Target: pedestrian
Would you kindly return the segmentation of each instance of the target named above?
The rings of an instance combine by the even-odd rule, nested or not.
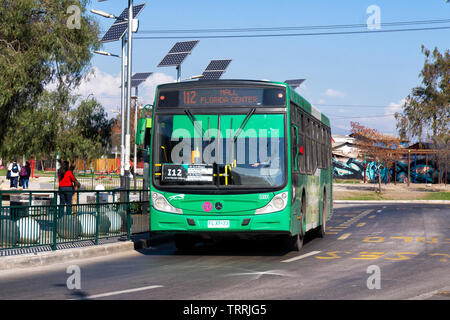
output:
[[[21,184],[23,188],[24,189],[28,189],[29,181],[29,179],[31,175],[31,169],[30,164],[27,160],[25,164],[21,169],[20,174],[20,176]]]
[[[19,174],[21,169],[19,164],[18,164],[16,160],[15,160],[9,165],[8,169],[10,172],[10,188],[16,188],[17,190],[18,184]]]
[[[70,215],[72,211],[72,199],[74,192],[74,185],[79,185],[79,183],[74,176],[72,171],[70,169],[68,160],[60,163],[60,168],[58,169],[59,191],[60,200],[59,215],[57,216],[62,217],[64,214],[64,209],[67,208],[66,214]]]

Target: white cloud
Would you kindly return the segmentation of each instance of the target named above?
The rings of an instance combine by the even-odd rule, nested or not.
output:
[[[325,93],[326,96],[333,97],[345,97],[346,95],[346,94],[340,91],[333,89],[327,89]]]
[[[399,103],[391,102],[389,105],[385,110],[385,114],[387,115],[394,114],[397,112],[401,112],[406,101],[406,99],[403,99],[398,102]]]
[[[84,98],[92,94],[103,106],[110,116],[114,116],[113,111],[120,111],[121,99],[121,80],[120,73],[116,74],[111,74],[101,71],[98,67],[93,67],[91,73],[82,81],[80,85],[74,93],[79,95]],[[139,104],[152,104],[154,99],[155,91],[158,84],[166,83],[175,81],[174,77],[161,73],[154,73],[142,84],[140,85],[138,93],[139,97]],[[132,91],[132,95],[134,95],[134,88]]]
[[[169,83],[175,82],[175,79],[171,76],[161,73],[153,73],[141,86],[138,93],[139,97],[139,103],[146,104],[153,104],[156,90],[156,86],[160,84]]]

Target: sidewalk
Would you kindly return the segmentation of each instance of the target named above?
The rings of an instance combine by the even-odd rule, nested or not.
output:
[[[150,237],[149,232],[145,233],[132,235],[130,241],[122,241],[119,239],[107,240],[103,241],[99,240],[100,245],[88,244],[82,247],[80,243],[58,245],[59,250],[51,251],[51,247],[43,248],[44,252],[37,252],[30,247],[30,253],[19,254],[4,256],[0,256],[0,271],[6,270],[44,266],[88,258],[106,256],[123,252],[139,250],[169,242],[173,239],[172,234],[163,234]],[[80,247],[61,249],[69,246],[80,246]],[[22,249],[9,249],[19,251]]]
[[[450,191],[450,185],[438,184],[410,184],[410,186],[402,183],[392,184],[381,184],[381,194],[377,193],[378,188],[378,184],[368,183],[333,183],[333,195],[334,201],[343,201],[341,200],[354,201],[358,200],[365,201],[373,200],[378,201],[448,201],[448,195]],[[431,202],[422,202],[425,203],[433,203]]]

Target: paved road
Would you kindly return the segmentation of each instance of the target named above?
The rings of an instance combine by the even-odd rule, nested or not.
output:
[[[172,243],[106,258],[98,258],[71,263],[79,266],[81,274],[80,283],[81,289],[68,290],[66,281],[71,274],[66,273],[68,264],[37,268],[30,271],[16,271],[0,272],[0,299],[220,299],[413,299],[450,299],[450,205],[335,205],[334,215],[329,224],[329,234],[324,238],[314,238],[309,235],[301,252],[282,252],[269,241],[230,240],[201,245],[191,254],[180,254]],[[376,278],[379,273],[380,283]]]

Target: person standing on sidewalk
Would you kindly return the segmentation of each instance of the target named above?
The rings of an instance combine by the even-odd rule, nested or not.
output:
[[[73,184],[77,182],[72,172],[69,168],[69,161],[61,162],[61,165],[58,171],[59,188],[60,204],[58,218],[60,218],[64,215],[64,211],[67,206],[67,210],[66,214],[70,215],[72,207],[72,199],[74,191]]]
[[[27,160],[25,164],[22,168],[20,172],[20,178],[22,181],[22,186],[24,190],[27,189],[28,189],[29,180],[31,173],[31,169],[30,164]]]
[[[10,172],[11,177],[10,180],[10,188],[18,188],[18,184],[19,174],[21,169],[19,165],[15,159],[9,166],[8,169]]]

